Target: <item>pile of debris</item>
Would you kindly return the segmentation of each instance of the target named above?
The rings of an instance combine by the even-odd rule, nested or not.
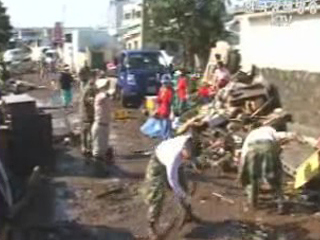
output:
[[[199,141],[203,150],[202,159],[200,162],[206,166],[223,166],[223,169],[234,169],[238,162],[239,158],[239,153],[247,131],[241,131],[244,129],[253,129],[255,125],[271,125],[275,126],[277,130],[285,130],[287,121],[291,121],[291,115],[279,107],[278,97],[273,88],[268,83],[264,81],[262,76],[256,74],[256,69],[252,66],[249,71],[242,69],[234,75],[232,80],[226,87],[219,90],[213,98],[210,103],[203,105],[199,104],[192,109],[184,113],[180,118],[181,125],[177,130],[177,135],[185,132],[190,126],[205,127],[208,129],[204,134],[199,135]]]

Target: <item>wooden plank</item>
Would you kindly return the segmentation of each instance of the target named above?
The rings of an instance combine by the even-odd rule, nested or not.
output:
[[[264,88],[261,88],[257,89],[249,89],[243,90],[245,89],[239,90],[233,93],[231,97],[231,101],[232,103],[236,102],[243,101],[256,98],[263,96],[267,97],[268,95],[268,93],[266,89]]]

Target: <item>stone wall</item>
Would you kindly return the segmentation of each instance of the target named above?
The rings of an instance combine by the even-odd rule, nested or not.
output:
[[[290,127],[299,132],[315,137],[320,137],[320,123],[319,125],[320,117],[320,74],[314,73],[295,71],[285,71],[274,69],[261,69],[264,77],[267,81],[277,86],[281,100],[282,107],[289,112],[292,113],[294,122]]]

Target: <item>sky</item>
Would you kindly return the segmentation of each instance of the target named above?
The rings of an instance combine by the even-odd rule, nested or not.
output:
[[[11,22],[14,27],[53,27],[55,22],[65,20],[65,26],[70,27],[89,27],[106,26],[108,17],[109,0],[2,0],[3,4],[7,7],[9,16],[11,17]]]

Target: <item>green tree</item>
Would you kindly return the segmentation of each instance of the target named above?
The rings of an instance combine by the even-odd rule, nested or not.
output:
[[[10,39],[11,36],[11,32],[12,28],[10,23],[10,19],[6,12],[7,9],[2,5],[4,4],[0,1],[0,50],[3,50],[7,44]]]
[[[157,42],[168,39],[177,41],[182,45],[185,51],[184,56],[186,66],[193,66],[193,55],[197,53],[203,65],[207,60],[210,52],[210,48],[214,46],[217,40],[220,40],[226,38],[227,34],[224,28],[223,20],[227,17],[224,1],[222,0],[145,0],[144,7],[144,29],[145,41]]]

